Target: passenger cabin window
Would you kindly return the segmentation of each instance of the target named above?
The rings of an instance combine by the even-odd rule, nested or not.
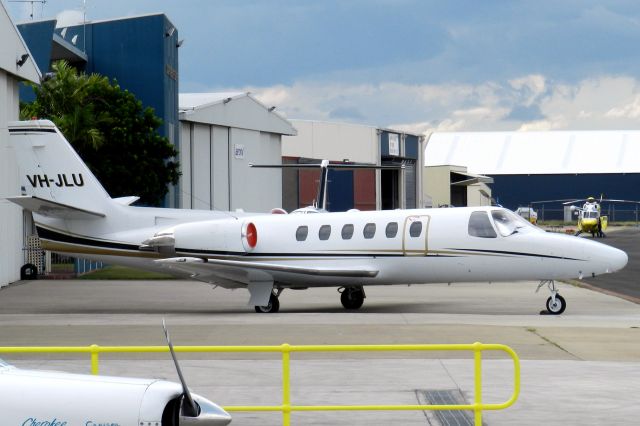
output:
[[[409,232],[410,236],[415,238],[420,236],[422,232],[422,222],[420,221],[415,221],[410,225]]]
[[[354,225],[352,224],[345,224],[342,229],[341,233],[342,239],[347,240],[351,239],[353,235],[354,231]]]
[[[297,228],[296,235],[296,240],[299,241],[305,241],[307,237],[308,233],[308,227],[306,226],[300,226]]]
[[[471,213],[468,225],[468,232],[470,236],[485,238],[496,238],[497,235],[489,219],[487,212],[483,211],[477,211]]]
[[[376,230],[376,226],[375,223],[367,223],[364,228],[363,231],[363,235],[365,239],[372,239],[375,235]]]
[[[319,238],[321,240],[328,240],[330,236],[331,232],[331,226],[329,225],[322,225],[319,230],[319,234],[318,232]]]
[[[391,222],[386,225],[385,233],[387,238],[392,238],[396,237],[398,229],[398,223],[396,222]]]

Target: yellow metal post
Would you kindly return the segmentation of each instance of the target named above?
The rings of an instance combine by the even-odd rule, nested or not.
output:
[[[482,426],[482,344],[477,341],[474,345],[474,379],[475,383],[474,396],[474,414],[475,426]]]
[[[99,346],[95,344],[94,344],[90,346],[91,350],[91,372],[94,376],[99,374]]]
[[[281,345],[282,351],[282,377],[283,395],[282,406],[283,422],[283,426],[290,426],[291,409],[290,390],[290,345],[285,343],[286,344]]]

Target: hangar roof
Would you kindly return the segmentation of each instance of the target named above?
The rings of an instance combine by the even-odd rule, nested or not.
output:
[[[27,80],[36,83],[40,82],[41,75],[40,71],[35,63],[34,59],[16,27],[12,21],[3,3],[0,1],[0,39],[2,42],[0,45],[0,69],[4,70],[8,73],[12,74],[23,80]]]
[[[640,131],[541,131],[539,132],[435,132],[429,137],[425,150],[425,166],[446,165],[457,165],[466,166],[469,172],[483,175],[528,174],[582,174],[605,173],[640,173]]]
[[[193,122],[230,127],[240,128],[287,135],[297,135],[296,130],[288,120],[274,111],[274,107],[269,108],[247,92],[219,92],[215,93],[179,93],[179,116],[181,121]]]

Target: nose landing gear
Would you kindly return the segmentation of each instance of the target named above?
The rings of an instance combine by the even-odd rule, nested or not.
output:
[[[565,310],[567,306],[565,299],[560,295],[555,284],[555,280],[541,280],[536,290],[536,294],[540,289],[540,288],[546,284],[551,292],[551,296],[547,299],[546,304],[547,311],[542,311],[541,314],[545,313],[553,315],[558,315],[562,314]]]

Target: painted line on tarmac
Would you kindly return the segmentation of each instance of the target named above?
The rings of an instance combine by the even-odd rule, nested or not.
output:
[[[583,281],[573,280],[568,280],[567,283],[576,286],[576,287],[588,289],[597,292],[611,296],[620,298],[631,302],[636,304],[640,304],[640,298],[628,295],[611,290],[602,288],[592,284],[587,283]]]

